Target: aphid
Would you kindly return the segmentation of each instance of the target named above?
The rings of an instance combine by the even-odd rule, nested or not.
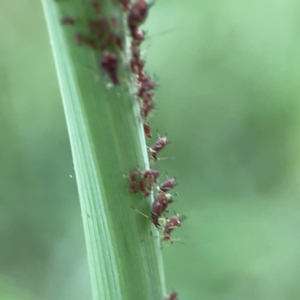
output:
[[[140,46],[140,44],[144,41],[145,37],[145,32],[139,28],[135,29],[132,33],[132,45],[136,46]]]
[[[85,41],[86,44],[93,49],[96,49],[96,44],[97,44],[95,40],[92,38],[86,38]]]
[[[131,182],[129,184],[129,188],[132,193],[137,193],[138,191],[135,183]]]
[[[147,118],[151,110],[155,108],[154,103],[152,102],[143,102],[142,106],[141,107],[140,114],[141,112],[141,117],[145,119]]]
[[[78,45],[81,45],[83,42],[83,38],[82,34],[78,33],[76,33],[75,38]]]
[[[100,4],[98,2],[94,1],[92,4],[92,6],[95,12],[98,13],[100,12]]]
[[[180,219],[178,214],[175,214],[175,215],[168,219],[164,227],[162,239],[164,241],[168,241],[172,244],[175,240],[172,240],[170,235],[172,231],[181,226],[181,222],[187,217],[183,216]]]
[[[142,98],[145,92],[146,92],[155,88],[156,85],[155,84],[151,79],[142,72],[140,72],[138,76],[138,80],[139,88],[137,95],[138,97]]]
[[[129,180],[132,181],[136,181],[138,178],[140,174],[140,172],[136,171],[132,171],[128,176]]]
[[[148,5],[146,1],[144,0],[137,0],[137,1],[133,3],[128,14],[128,18],[127,20],[129,29],[130,29],[132,37],[133,35],[134,37],[134,33],[139,25],[144,22],[148,14]]]
[[[163,299],[165,300],[179,300],[178,295],[178,293],[174,291],[175,292],[173,292],[166,298]]]
[[[154,181],[155,182],[156,182],[158,177],[159,177],[160,173],[158,170],[154,170],[150,169],[143,172],[143,176],[146,180],[147,184],[147,188],[146,188],[144,196],[147,197],[151,194],[152,189]]]
[[[110,25],[111,23],[112,28],[116,28],[117,26],[117,21],[116,17],[112,17],[110,20]]]
[[[157,155],[159,151],[161,151],[168,143],[166,135],[165,137],[159,137],[159,138],[155,143],[151,149],[150,147],[150,158],[154,160],[158,160]]]
[[[175,180],[175,178],[172,178],[168,179],[158,187],[159,191],[164,193],[169,191],[170,189],[174,188],[174,186],[178,183]]]
[[[158,194],[154,201],[152,206],[150,219],[152,222],[157,228],[160,227],[159,219],[161,216],[166,210],[169,204],[173,202],[173,199],[171,195],[169,194],[162,193]]]
[[[102,54],[100,61],[100,63],[102,67],[108,74],[112,81],[115,85],[119,84],[118,73],[118,60],[117,56],[113,53],[108,51],[104,51]]]
[[[74,25],[75,23],[75,22],[74,18],[69,17],[65,17],[61,19],[61,24],[66,25]]]
[[[148,123],[144,123],[143,126],[144,131],[145,135],[148,139],[152,138],[152,135],[150,127]]]
[[[89,20],[88,22],[88,26],[91,32],[94,33],[98,31],[99,30],[98,23],[97,21]]]
[[[143,102],[148,102],[152,100],[152,96],[153,96],[152,92],[148,91],[144,93],[142,99]]]
[[[115,36],[115,42],[119,50],[123,50],[123,40],[121,36]]]
[[[152,205],[150,216],[148,216],[140,211],[134,207],[131,207],[134,209],[139,213],[144,216],[150,219],[151,222],[158,228],[161,226],[159,222],[159,220],[162,214],[165,213],[168,206],[168,204],[172,203],[173,201],[173,199],[171,195],[169,194],[158,194],[154,201]]]

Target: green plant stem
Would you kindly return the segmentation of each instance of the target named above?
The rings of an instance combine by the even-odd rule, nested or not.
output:
[[[108,78],[103,79],[104,75],[94,76],[100,73],[99,66],[100,53],[84,45],[78,46],[74,38],[76,32],[85,30],[88,20],[95,18],[95,13],[91,7],[91,1],[77,0],[70,1],[62,0],[42,0],[50,36],[63,100],[63,104],[67,122],[79,194],[91,276],[93,296],[95,300],[142,299],[160,300],[165,293],[163,266],[159,245],[159,240],[149,236],[150,229],[149,220],[136,213],[130,206],[135,206],[149,215],[150,204],[140,195],[130,193],[124,176],[137,167],[144,169],[148,167],[148,157],[137,102],[132,96],[128,84],[131,80],[124,63],[120,63],[120,71],[119,75],[122,85],[107,89]],[[118,24],[123,24],[123,16],[117,1],[101,1],[101,18],[117,17]],[[65,16],[73,16],[76,26],[61,26],[60,19]],[[125,37],[124,25],[118,25],[119,32]],[[124,57],[124,53],[118,53],[119,61]]]

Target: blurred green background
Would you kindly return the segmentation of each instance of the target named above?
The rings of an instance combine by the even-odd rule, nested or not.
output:
[[[188,216],[182,227],[173,234],[184,242],[163,249],[168,290],[178,290],[181,299],[196,300],[262,299],[267,300],[300,299],[300,201],[300,156],[300,2],[295,0],[219,0],[211,1],[184,0],[159,0],[151,9],[146,25],[150,37],[144,45],[147,71],[158,75],[160,88],[156,92],[157,109],[150,123],[162,133],[167,132],[172,143],[164,151],[164,155],[174,159],[159,162],[159,169],[177,177],[179,184],[176,190],[179,194],[173,207],[179,213]],[[83,232],[69,143],[48,35],[40,1],[24,0],[20,1],[0,1],[0,164],[0,300],[74,300],[91,299],[90,286]],[[174,29],[166,34],[159,34],[169,29]]]

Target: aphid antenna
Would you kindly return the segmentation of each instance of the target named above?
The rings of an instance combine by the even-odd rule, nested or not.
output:
[[[133,208],[135,211],[148,219],[150,219],[150,217],[139,210],[135,207],[133,206],[130,207]]]

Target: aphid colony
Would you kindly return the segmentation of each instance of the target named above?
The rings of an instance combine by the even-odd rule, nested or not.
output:
[[[137,90],[136,95],[140,104],[140,116],[143,121],[143,128],[146,139],[153,138],[149,124],[145,121],[155,107],[153,100],[153,94],[156,84],[144,70],[145,62],[141,57],[141,52],[140,47],[145,38],[145,32],[138,27],[146,20],[150,6],[145,0],[137,0],[131,4],[130,0],[119,0],[121,8],[126,15],[126,21],[131,39],[130,48],[131,58],[129,64],[129,69],[136,77]],[[150,169],[144,171],[136,170],[131,172],[127,177],[129,189],[132,193],[141,193],[146,197],[150,196],[155,191],[156,191],[149,215],[143,213],[134,208],[137,211],[148,218],[157,229],[162,228],[161,240],[172,243],[176,240],[171,238],[171,233],[180,226],[185,217],[180,217],[175,213],[172,217],[167,217],[168,209],[169,205],[174,202],[173,197],[169,192],[177,185],[175,178],[169,178],[158,186],[159,171],[154,169]],[[99,63],[100,67],[104,70],[110,79],[113,85],[118,85],[120,82],[118,75],[118,65],[119,67],[118,55],[114,52],[123,50],[123,40],[117,31],[117,20],[114,16],[108,20],[101,17],[101,7],[99,1],[92,1],[90,9],[93,10],[95,17],[87,22],[86,27],[88,29],[83,32],[76,32],[74,36],[75,40],[78,45],[85,45],[93,49],[101,52]],[[158,155],[165,147],[168,143],[167,136],[159,137],[152,147],[148,147],[150,155],[150,159],[154,161],[159,161]],[[71,17],[65,17],[61,19],[61,25],[72,26],[76,25],[77,21]],[[163,300],[178,300],[178,295],[175,291],[168,296]]]

